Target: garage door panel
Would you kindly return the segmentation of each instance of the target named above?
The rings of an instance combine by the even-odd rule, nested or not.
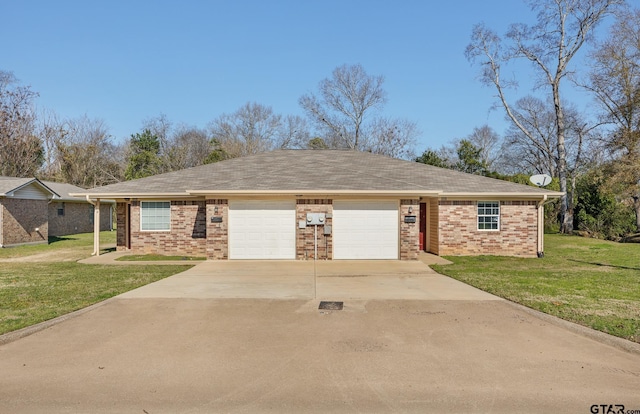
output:
[[[364,201],[346,200],[335,200],[334,205],[333,219],[334,231],[334,259],[398,259],[398,237],[399,229],[398,202],[394,200],[368,200]]]
[[[252,200],[250,201],[231,201],[229,207],[229,259],[295,259],[295,201],[272,201]]]

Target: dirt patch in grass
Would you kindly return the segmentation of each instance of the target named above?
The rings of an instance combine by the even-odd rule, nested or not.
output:
[[[79,249],[75,248],[69,248],[65,249],[59,249],[23,256],[7,258],[0,258],[1,263],[33,262],[53,262],[76,261],[87,256],[84,252],[79,252]]]
[[[118,258],[117,261],[174,261],[203,261],[207,259],[205,257],[189,256],[170,256],[149,254],[147,255],[126,255]]]

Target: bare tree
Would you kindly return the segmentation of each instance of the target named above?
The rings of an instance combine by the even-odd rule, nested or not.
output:
[[[540,76],[540,86],[545,86],[554,103],[554,115],[556,119],[556,133],[557,171],[561,189],[566,194],[561,198],[562,233],[569,233],[573,231],[573,216],[567,196],[567,152],[565,138],[567,128],[562,97],[562,80],[571,72],[569,64],[593,32],[594,28],[624,0],[529,0],[532,10],[537,12],[537,23],[533,26],[522,24],[512,24],[506,36],[506,43],[493,31],[482,24],[475,25],[472,34],[472,41],[466,49],[467,60],[481,63],[481,80],[484,84],[495,86],[500,102],[511,122],[526,135],[533,139],[533,132],[520,122],[513,111],[506,95],[507,89],[518,84],[514,81],[504,81],[501,76],[502,66],[516,59],[524,59],[531,62]]]
[[[360,149],[366,115],[380,109],[386,102],[386,93],[382,87],[384,80],[383,76],[371,76],[367,74],[362,66],[358,65],[343,65],[333,70],[332,77],[323,79],[319,85],[319,97],[313,94],[305,94],[300,98],[299,103],[316,125],[324,131],[325,139],[332,147],[339,148]]]
[[[165,153],[171,145],[171,137],[173,130],[173,123],[168,119],[167,115],[162,113],[155,117],[149,118],[143,121],[143,130],[148,130],[159,139],[160,147],[160,152]]]
[[[149,131],[153,136],[157,137],[159,145],[159,158],[156,173],[162,173],[172,171],[180,168],[174,168],[170,155],[174,150],[173,133],[174,129],[173,124],[166,115],[161,113],[158,116],[145,119],[142,124],[142,131]]]
[[[56,164],[60,167],[53,175],[53,179],[86,188],[90,188],[121,181],[124,177],[124,155],[123,148],[113,143],[112,138],[108,133],[108,128],[102,119],[92,119],[84,116],[79,118],[67,120],[60,127],[59,135],[56,141]]]
[[[584,86],[592,92],[601,110],[602,121],[612,126],[612,132],[605,137],[605,145],[615,162],[610,167],[612,173],[608,178],[608,186],[615,188],[619,194],[632,199],[636,216],[636,227],[640,233],[640,9],[625,9],[618,16],[616,23],[612,26],[608,38],[599,44],[595,51],[591,53],[591,68],[588,80]]]
[[[440,158],[445,161],[449,168],[453,169],[458,161],[457,149],[459,145],[460,140],[453,140],[445,145],[441,145],[441,147],[433,152]]]
[[[632,10],[627,9],[620,13],[616,22],[612,27],[608,39],[598,44],[597,48],[590,54],[591,67],[588,81],[582,85],[593,93],[595,98],[601,109],[602,121],[614,126],[614,132],[608,138],[607,146],[613,151],[634,152],[640,152],[640,85],[640,9]]]
[[[292,115],[288,115],[282,119],[282,123],[280,127],[280,131],[277,135],[276,141],[274,143],[274,147],[283,149],[287,148],[289,149],[306,148],[310,140],[310,133],[309,128],[305,119],[301,117]]]
[[[150,136],[157,140],[157,154],[154,154],[153,170],[154,174],[178,170],[217,161],[226,158],[218,143],[212,138],[207,130],[183,124],[176,126],[164,113],[155,117],[146,119],[143,123],[143,136]],[[135,156],[131,151],[136,151],[131,146],[131,139],[141,134],[134,134],[129,141],[128,158]]]
[[[368,75],[362,66],[358,65],[343,65],[333,70],[331,77],[320,81],[318,95],[310,93],[304,95],[299,99],[299,103],[315,126],[319,135],[328,147],[368,151],[394,156],[409,158],[414,156],[412,147],[419,132],[415,123],[401,119],[390,119],[379,116],[387,100],[386,93],[382,87],[384,80],[382,76]]]
[[[528,133],[524,133],[519,127],[512,123],[506,133],[502,146],[502,159],[503,167],[510,173],[524,172],[529,173],[545,173],[558,177],[557,166],[556,119],[553,107],[544,101],[534,96],[526,96],[516,101],[512,109],[512,113],[519,123],[525,127]]]
[[[57,152],[57,143],[63,140],[67,132],[64,121],[52,110],[43,110],[38,117],[37,128],[36,134],[41,140],[44,150],[44,161],[39,174],[43,178],[53,180],[55,175],[61,168]]]
[[[555,114],[553,102],[549,101],[545,102],[533,96],[527,96],[518,100],[512,110],[519,123],[527,128],[530,134],[525,134],[522,130],[512,123],[505,136],[502,147],[502,157],[503,171],[510,173],[547,173],[553,176],[558,177],[559,160],[557,154],[557,118]],[[566,163],[566,171],[567,181],[566,194],[569,214],[573,214],[574,209],[577,179],[585,171],[587,167],[597,161],[600,153],[595,145],[594,132],[600,123],[591,124],[585,121],[578,110],[571,105],[564,104]]]
[[[206,130],[201,129],[184,125],[180,125],[172,135],[165,155],[171,171],[176,170],[193,167],[207,163],[211,153],[216,150],[214,145]]]
[[[487,170],[491,171],[493,168],[496,161],[499,157],[499,146],[501,139],[497,132],[494,129],[487,125],[482,125],[484,126],[474,128],[472,132],[466,139],[476,148],[480,150],[480,160],[485,166]]]
[[[396,158],[410,159],[415,158],[414,148],[415,138],[418,134],[418,129],[416,123],[403,119],[394,119],[379,117],[372,121],[361,143],[361,150]]]
[[[19,82],[12,73],[0,70],[0,175],[20,177],[33,177],[41,166],[44,160],[44,149],[41,141],[36,134],[36,118],[33,103],[38,94],[26,86],[15,85]]]
[[[293,148],[302,147],[308,139],[309,135],[305,121],[298,117],[288,117],[284,118],[280,115],[274,113],[271,107],[255,103],[247,103],[232,114],[223,114],[210,123],[209,128],[212,138],[227,157],[232,158],[259,153],[278,148]]]

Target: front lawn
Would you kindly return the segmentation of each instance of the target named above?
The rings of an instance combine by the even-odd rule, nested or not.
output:
[[[446,257],[455,264],[432,266],[439,272],[496,295],[549,314],[636,342],[640,342],[640,244],[624,244],[572,236],[545,235],[545,257],[541,259],[527,259],[483,256],[475,257]]]
[[[89,233],[52,239],[49,245],[34,245],[0,249],[0,334],[26,327],[88,306],[106,299],[188,269],[190,266],[145,265],[115,266],[78,264],[77,260],[89,257],[93,249],[93,234]],[[115,232],[102,232],[100,242],[109,245],[115,241]]]

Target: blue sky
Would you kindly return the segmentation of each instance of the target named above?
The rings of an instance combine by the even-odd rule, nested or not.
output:
[[[421,152],[428,147],[437,148],[453,139],[467,136],[475,128],[487,123],[502,134],[506,125],[502,111],[489,111],[494,99],[492,90],[481,85],[476,79],[477,70],[464,59],[464,48],[469,43],[472,26],[481,21],[502,33],[511,22],[525,22],[534,17],[526,4],[518,0],[418,1],[339,0],[305,1],[192,1],[65,1],[0,0],[0,38],[4,39],[0,55],[0,69],[13,72],[20,81],[39,93],[38,107],[55,111],[62,117],[86,116],[103,119],[114,137],[123,139],[140,130],[145,119],[164,114],[173,122],[202,127],[223,113],[231,113],[247,102],[255,102],[272,107],[276,113],[304,115],[297,102],[301,94],[317,91],[317,84],[339,65],[360,63],[370,75],[384,75],[388,101],[383,114],[415,121],[422,132],[415,150]]]

